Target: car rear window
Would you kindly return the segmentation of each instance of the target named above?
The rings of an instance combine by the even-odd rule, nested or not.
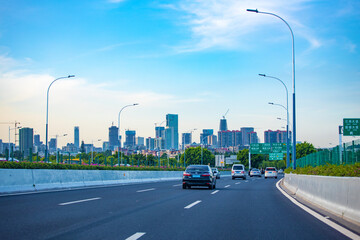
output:
[[[267,171],[275,171],[275,168],[266,168]]]
[[[206,166],[192,166],[194,167],[189,167],[185,170],[188,171],[208,171],[208,167]]]
[[[243,166],[233,166],[233,169],[236,170],[243,170]]]
[[[250,171],[260,171],[257,169],[253,169]]]

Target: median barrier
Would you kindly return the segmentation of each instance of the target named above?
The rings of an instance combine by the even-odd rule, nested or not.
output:
[[[283,184],[291,193],[316,205],[342,217],[342,218],[354,221],[360,224],[360,177],[341,177],[321,176],[307,175],[285,174]]]
[[[80,187],[108,185],[113,184],[121,184],[145,182],[180,180],[182,177],[182,171],[132,171],[110,170],[71,170],[49,169],[0,169],[0,193],[10,193],[17,192],[36,191],[50,189],[59,189]]]

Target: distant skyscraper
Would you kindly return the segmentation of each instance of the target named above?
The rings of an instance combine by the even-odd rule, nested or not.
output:
[[[250,144],[250,133],[255,131],[253,127],[243,127],[242,129],[241,127],[242,137],[242,145],[245,146],[249,146]],[[254,143],[253,141],[252,143]]]
[[[149,150],[154,150],[155,148],[155,138],[154,138],[148,137],[150,138],[146,138],[146,148]]]
[[[208,138],[206,137],[213,135],[213,129],[203,129],[203,133],[200,134],[200,143],[203,144],[208,144]]]
[[[166,149],[178,149],[178,143],[179,139],[178,132],[178,115],[176,114],[167,114],[166,117],[166,122],[165,137],[165,141]]]
[[[51,152],[55,152],[57,149],[57,143],[56,138],[51,138],[49,142],[49,151]]]
[[[124,144],[124,147],[134,147],[136,144],[136,131],[132,130],[126,130],[125,132],[126,140]]]
[[[158,126],[156,127],[155,128],[155,133],[156,137],[155,135],[156,138],[161,138],[159,137],[164,138],[165,138],[165,127]]]
[[[144,139],[144,137],[137,137],[136,140],[136,145],[139,146],[145,146]]]
[[[182,133],[182,148],[184,149],[186,145],[188,145],[192,143],[192,133]]]
[[[109,129],[109,146],[110,150],[114,150],[118,147],[120,147],[119,137],[118,132],[118,127],[114,126],[111,126]]]
[[[218,146],[223,148],[224,147],[228,147],[233,146],[233,142],[232,131],[226,130],[228,131],[219,131],[218,134]]]
[[[38,134],[34,135],[34,146],[39,147],[41,144],[40,140],[40,136],[41,135]]]
[[[19,136],[20,152],[23,152],[25,156],[30,156],[31,153],[32,155],[33,144],[34,146],[33,141],[34,138],[33,133],[33,129],[31,128],[21,128],[19,132]]]
[[[267,143],[286,143],[286,131],[282,131],[278,130],[275,131],[269,130],[265,131],[264,132],[264,142]],[[291,133],[289,130],[289,137],[291,140]]]
[[[257,133],[253,131],[254,132],[250,132],[249,135],[250,140],[249,144],[258,143],[259,142],[258,139]]]
[[[219,131],[227,131],[228,129],[227,125],[227,121],[224,117],[223,119],[220,119],[220,122]]]
[[[79,128],[80,127],[76,126],[74,128],[74,144],[76,148],[79,148],[80,147],[79,143],[80,145],[79,140]]]

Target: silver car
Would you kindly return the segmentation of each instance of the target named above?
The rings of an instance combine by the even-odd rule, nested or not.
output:
[[[216,177],[216,179],[220,179],[220,171],[216,168],[212,168],[212,170],[214,174]]]
[[[232,167],[231,173],[232,179],[239,178],[241,178],[245,180],[246,178],[246,173],[245,168],[243,164],[234,164]]]

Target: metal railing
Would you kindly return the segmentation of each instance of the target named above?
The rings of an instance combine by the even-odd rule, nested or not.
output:
[[[354,164],[360,161],[360,139],[351,142],[345,143],[341,147],[342,153],[340,156],[340,147],[338,146],[328,149],[324,149],[320,151],[310,154],[297,160],[297,167],[301,167],[312,166],[314,167],[329,164],[341,165],[342,164]]]

